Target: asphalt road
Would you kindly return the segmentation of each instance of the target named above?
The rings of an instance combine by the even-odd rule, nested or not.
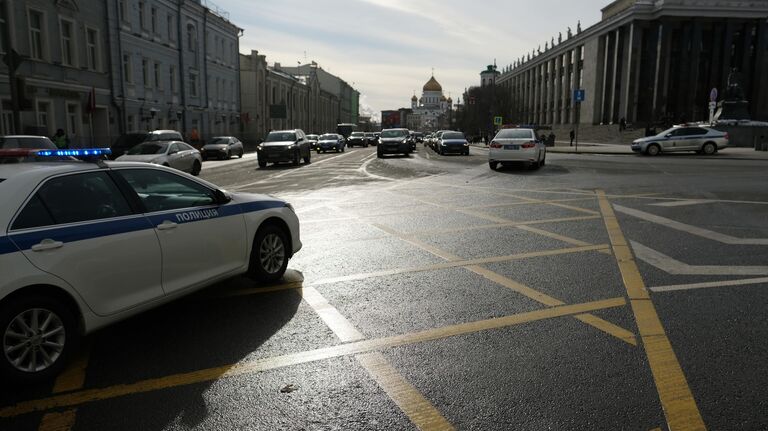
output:
[[[566,430],[768,430],[768,371],[768,163],[715,157],[549,155],[544,169],[532,170],[516,167],[494,172],[488,169],[486,149],[473,147],[470,156],[440,156],[422,147],[415,155],[377,159],[374,148],[358,148],[339,154],[313,154],[311,165],[258,167],[254,157],[205,164],[201,177],[230,190],[273,194],[292,201],[301,220],[303,248],[292,260],[284,280],[273,286],[259,286],[245,278],[233,279],[89,336],[78,360],[56,382],[36,387],[3,387],[0,391],[0,430],[183,430],[187,429],[396,430],[403,429]]]

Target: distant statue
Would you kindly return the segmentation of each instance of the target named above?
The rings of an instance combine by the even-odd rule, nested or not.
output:
[[[577,23],[577,34],[581,33],[582,29],[581,27],[580,20]]]
[[[559,32],[558,40],[558,44],[561,44],[563,39],[563,37],[562,32]]]
[[[551,42],[550,46],[553,47],[555,46],[555,38],[553,37],[551,38]]]
[[[541,46],[539,45],[537,49],[538,54],[540,55],[542,51],[541,50]]]
[[[569,40],[572,36],[572,31],[571,27],[568,27],[567,30],[567,37]]]
[[[548,42],[545,42],[545,50],[546,52],[549,48],[549,46]]]
[[[737,70],[739,69],[734,67],[729,74],[727,80],[727,85],[726,100],[745,100],[745,97],[742,73]]]

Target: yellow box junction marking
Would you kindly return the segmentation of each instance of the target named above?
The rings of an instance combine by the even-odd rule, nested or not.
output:
[[[649,295],[611,205],[603,191],[597,191],[600,207],[619,268],[621,272],[640,335],[670,431],[705,430],[706,428],[684,374]]]
[[[55,380],[52,390],[52,394],[74,391],[84,388],[86,370],[89,362],[91,345],[87,343],[81,349],[74,360],[70,364]],[[43,416],[39,425],[38,431],[70,431],[76,422],[77,409],[70,409],[62,412],[48,413]]]
[[[560,306],[566,304],[561,301],[478,265],[462,266],[466,269],[489,280],[523,295],[528,298],[547,306]],[[373,226],[398,238],[403,241],[418,247],[450,262],[459,262],[463,258],[443,250],[384,225],[374,223]],[[632,345],[636,345],[635,337],[633,333],[612,323],[593,315],[576,316],[577,319]],[[538,229],[534,229],[536,233],[559,237],[561,236]],[[568,238],[570,243],[579,242],[584,247],[590,247],[588,243]]]
[[[188,385],[261,372],[290,366],[406,345],[441,339],[549,319],[592,312],[626,305],[626,298],[613,298],[605,300],[555,307],[496,318],[453,325],[411,333],[376,339],[364,340],[345,344],[211,368],[150,379],[128,384],[122,384],[101,388],[83,390],[54,396],[43,399],[26,401],[0,408],[0,418],[8,418],[30,413],[53,409],[73,407],[87,403]]]

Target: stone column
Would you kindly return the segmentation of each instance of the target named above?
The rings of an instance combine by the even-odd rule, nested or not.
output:
[[[618,117],[625,118],[628,123],[632,121],[630,117],[631,107],[634,102],[634,96],[631,92],[633,87],[633,80],[635,73],[633,62],[635,58],[640,56],[639,48],[636,40],[639,33],[639,29],[634,22],[629,25],[628,36],[625,41],[624,46],[624,50],[622,58],[622,76],[620,86],[621,90],[619,100],[619,104]]]
[[[768,120],[768,80],[764,71],[768,70],[768,22],[761,20],[758,27],[757,34],[757,42],[756,49],[757,54],[754,66],[753,64],[755,80],[753,87],[753,91],[754,99],[751,103],[751,112],[754,118],[758,120]]]
[[[686,94],[686,110],[690,109],[691,114],[687,120],[692,121],[708,120],[708,110],[705,97],[696,97],[701,95],[699,91],[701,90],[700,79],[700,48],[702,40],[702,25],[701,21],[695,21],[692,28],[690,70],[687,76],[690,77]]]
[[[602,94],[600,106],[600,123],[602,124],[607,121],[606,116],[606,110],[607,96],[609,92],[608,86],[610,81],[608,79],[609,67],[609,54],[611,46],[611,32],[604,35],[604,52],[602,80]]]
[[[610,95],[610,105],[608,111],[608,123],[611,124],[617,122],[616,113],[615,109],[617,100],[616,98],[617,94],[616,88],[618,83],[620,82],[618,77],[619,71],[619,62],[620,60],[619,55],[621,40],[621,28],[617,28],[614,33],[613,51],[612,54],[613,58],[612,65]]]

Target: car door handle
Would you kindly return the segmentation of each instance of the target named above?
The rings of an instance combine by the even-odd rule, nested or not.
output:
[[[177,223],[172,222],[168,220],[166,220],[157,226],[158,231],[159,230],[167,230],[174,229],[178,226]]]
[[[55,241],[51,239],[44,239],[39,243],[32,246],[31,249],[32,251],[37,252],[56,249],[63,247],[63,242],[59,241]]]

